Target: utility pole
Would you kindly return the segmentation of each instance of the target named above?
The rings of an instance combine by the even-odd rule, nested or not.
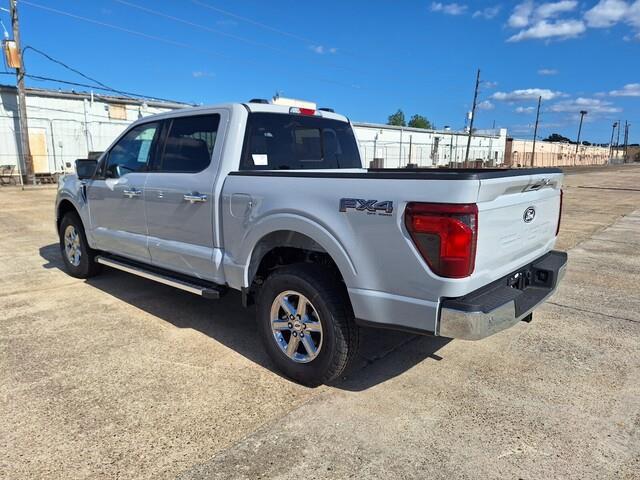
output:
[[[611,163],[613,152],[613,140],[615,132],[615,130],[618,124],[616,123],[618,122],[614,122],[612,128],[612,133],[610,142],[609,155],[609,163]]]
[[[581,132],[583,121],[584,116],[588,113],[586,112],[588,111],[582,110],[580,112],[580,120],[578,133],[577,138],[575,155],[574,162],[574,166],[577,162],[577,159],[579,150],[580,142]]]
[[[624,162],[626,163],[628,159],[628,142],[629,126],[628,121],[625,120],[625,124],[624,143]]]
[[[23,156],[23,163],[25,167],[23,171],[24,177],[23,179],[24,183],[35,183],[33,160],[30,150],[25,93],[24,79],[25,71],[20,41],[19,21],[16,0],[10,0],[10,13],[14,40],[15,42],[19,60],[19,65],[16,70],[19,114],[20,137]]]
[[[465,153],[464,168],[468,168],[468,161],[471,142],[473,131],[473,126],[475,117],[475,113],[480,81],[480,69],[478,69],[477,74],[475,89],[472,107],[468,135],[467,148]]]
[[[620,140],[620,134],[621,122],[619,119],[617,123],[618,127],[617,131],[616,150],[616,158],[618,157]]]
[[[531,167],[534,167],[535,163],[535,153],[537,134],[539,121],[539,117],[541,104],[541,96],[539,96],[537,107],[536,119],[535,123],[533,141]]]

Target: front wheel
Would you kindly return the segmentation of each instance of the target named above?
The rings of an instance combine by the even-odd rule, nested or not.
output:
[[[59,232],[60,248],[67,273],[76,278],[88,278],[97,274],[100,270],[100,265],[95,262],[95,258],[96,252],[89,247],[80,217],[75,212],[70,212],[65,214],[60,223]]]
[[[299,264],[282,268],[270,275],[262,286],[257,305],[258,329],[269,356],[285,375],[305,385],[314,386],[332,381],[341,374],[355,354],[358,343],[358,332],[344,287],[327,269],[311,264]]]

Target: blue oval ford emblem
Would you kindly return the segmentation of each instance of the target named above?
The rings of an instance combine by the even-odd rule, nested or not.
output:
[[[534,207],[528,207],[525,211],[523,215],[523,219],[525,223],[529,223],[533,221],[535,217],[536,212]]]

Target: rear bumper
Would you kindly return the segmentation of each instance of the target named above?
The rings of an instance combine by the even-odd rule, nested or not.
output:
[[[565,272],[567,257],[566,252],[551,251],[523,268],[463,297],[446,299],[441,302],[437,332],[441,336],[469,340],[480,340],[512,326],[529,316],[534,309],[554,293]],[[513,286],[513,282],[520,282],[519,289]]]

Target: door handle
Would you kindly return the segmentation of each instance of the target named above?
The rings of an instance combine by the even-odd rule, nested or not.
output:
[[[132,189],[124,189],[123,191],[123,195],[128,197],[129,198],[139,197],[142,193],[141,190],[134,188],[130,188]]]
[[[206,194],[200,194],[196,192],[192,192],[194,193],[185,194],[183,197],[184,200],[189,202],[192,204],[197,203],[201,203],[206,202],[208,198]]]

